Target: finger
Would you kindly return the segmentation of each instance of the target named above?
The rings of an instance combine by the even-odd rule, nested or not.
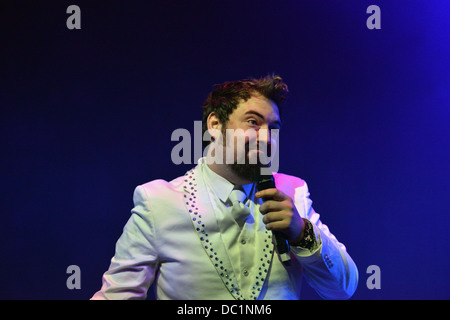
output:
[[[265,202],[259,207],[259,211],[264,215],[270,212],[276,211],[280,211],[286,208],[283,202],[276,201],[272,200],[269,200]]]
[[[269,224],[269,223],[277,221],[281,219],[278,214],[280,212],[270,212],[263,216],[262,220],[264,224]]]
[[[262,221],[266,224],[282,221],[285,221],[288,226],[290,224],[291,216],[287,212],[283,211],[275,211],[273,212],[269,212],[268,214],[264,215]]]
[[[286,232],[289,226],[289,223],[285,220],[281,220],[277,221],[274,221],[266,224],[266,229],[268,230],[277,231]]]
[[[258,198],[269,198],[277,201],[281,201],[286,199],[287,197],[284,193],[279,190],[274,188],[270,188],[270,189],[263,190],[256,193],[255,196]]]
[[[260,212],[263,214],[267,214],[268,212],[277,211],[292,211],[293,207],[292,203],[289,200],[279,201],[270,200],[265,202],[259,207]]]

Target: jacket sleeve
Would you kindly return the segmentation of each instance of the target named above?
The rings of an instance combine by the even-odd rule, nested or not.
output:
[[[337,240],[335,236],[331,233],[327,226],[320,221],[319,214],[313,210],[307,185],[303,180],[303,185],[295,190],[294,201],[300,215],[304,218],[308,219],[312,223],[316,240],[316,246],[309,250],[298,247],[291,247],[292,252],[303,268],[306,281],[323,299],[349,299],[354,293],[357,287],[358,281],[358,270],[355,263],[347,252],[345,246]]]
[[[147,292],[154,279],[158,263],[158,259],[155,247],[156,236],[149,203],[145,193],[144,187],[139,186],[135,189],[133,198],[134,206],[131,212],[131,216],[125,226],[122,234],[116,244],[115,254],[111,261],[109,268],[103,275],[101,289],[93,295],[92,300],[113,300],[146,299]]]

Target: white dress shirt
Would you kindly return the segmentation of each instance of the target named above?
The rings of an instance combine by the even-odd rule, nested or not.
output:
[[[209,191],[211,201],[217,214],[219,226],[221,230],[223,240],[234,270],[241,293],[244,299],[252,299],[257,292],[253,286],[258,280],[265,281],[262,277],[263,271],[260,276],[258,268],[259,264],[258,257],[254,254],[263,250],[267,250],[266,255],[267,257],[273,254],[272,250],[265,248],[271,238],[271,232],[267,231],[262,220],[262,215],[259,211],[260,199],[255,198],[255,184],[250,184],[241,186],[247,197],[244,204],[250,212],[243,224],[240,225],[232,214],[232,205],[229,198],[235,186],[225,179],[211,170],[207,165],[203,165],[202,170],[206,186]],[[267,259],[267,265],[271,262]]]

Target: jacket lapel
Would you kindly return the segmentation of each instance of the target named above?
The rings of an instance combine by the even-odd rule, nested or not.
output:
[[[184,190],[184,200],[185,206],[191,218],[193,225],[201,244],[224,284],[235,299],[243,299],[240,294],[238,285],[233,270],[231,263],[225,248],[215,214],[206,187],[199,171],[199,166],[185,173],[183,188]]]

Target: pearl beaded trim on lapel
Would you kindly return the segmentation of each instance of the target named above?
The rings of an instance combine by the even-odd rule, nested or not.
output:
[[[183,186],[185,192],[184,197],[184,202],[191,218],[194,229],[197,233],[201,243],[205,251],[225,285],[234,298],[238,300],[244,300],[246,299],[241,292],[232,270],[227,270],[226,265],[230,265],[230,263],[224,263],[224,258],[228,258],[227,254],[219,255],[215,245],[211,242],[211,238],[208,233],[211,231],[206,224],[199,209],[198,202],[198,187],[195,177],[196,171],[192,169],[185,174]],[[265,230],[264,237],[264,244],[262,252],[257,252],[259,264],[254,266],[255,270],[254,275],[253,285],[251,289],[251,293],[248,299],[257,299],[260,293],[272,261],[273,253],[274,252],[271,232]],[[202,213],[205,214],[213,214],[211,213]]]

